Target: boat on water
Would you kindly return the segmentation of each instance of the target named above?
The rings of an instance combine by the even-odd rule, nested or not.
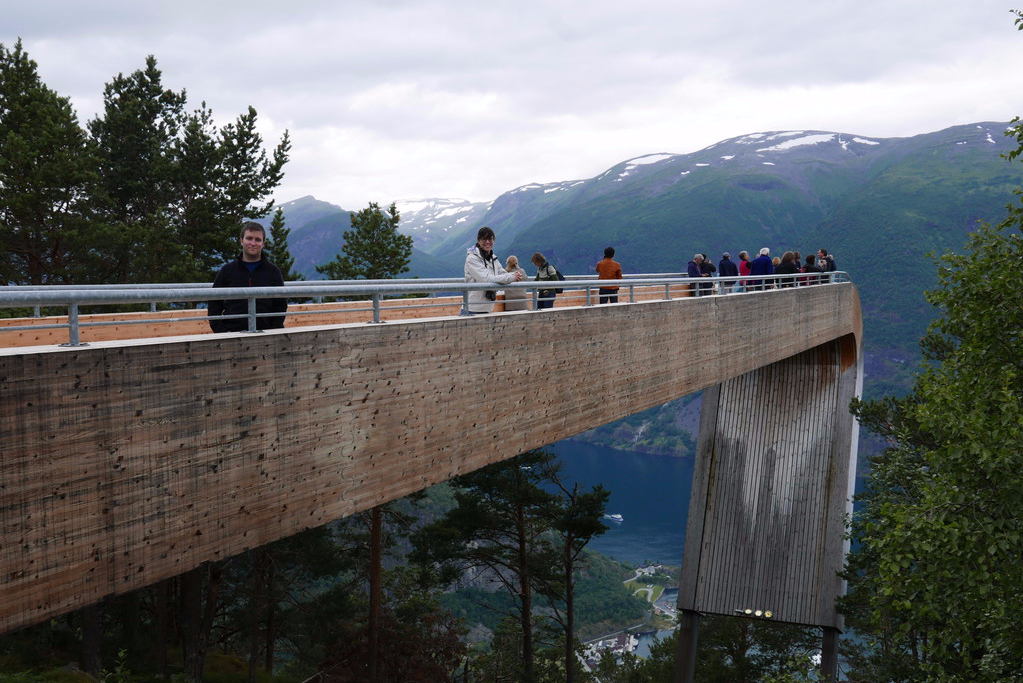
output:
[[[617,523],[621,523],[623,520],[623,515],[616,513],[611,514],[605,514],[603,517]]]

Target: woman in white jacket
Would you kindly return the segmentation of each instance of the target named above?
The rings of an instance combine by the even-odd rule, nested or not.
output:
[[[520,281],[522,276],[517,272],[510,273],[506,271],[493,251],[495,235],[491,228],[484,226],[478,230],[476,245],[467,251],[464,269],[465,282],[489,282],[499,285]],[[476,291],[468,291],[468,314],[491,313],[496,295],[496,290]]]

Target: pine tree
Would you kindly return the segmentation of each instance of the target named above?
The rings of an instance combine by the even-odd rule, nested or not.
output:
[[[400,216],[393,202],[384,214],[376,202],[371,202],[368,207],[351,216],[351,229],[343,233],[344,242],[340,252],[333,261],[316,267],[316,271],[333,280],[376,279],[391,279],[409,270],[408,265],[412,250],[413,238],[398,232]]]
[[[291,230],[286,227],[283,211],[279,206],[273,214],[269,230],[269,238],[263,251],[267,258],[280,269],[285,281],[297,281],[305,279],[303,275],[292,271],[294,264],[294,259],[289,251],[288,240]]]
[[[163,89],[155,58],[149,56],[144,69],[127,76],[120,74],[104,87],[104,115],[89,122],[88,126],[97,150],[100,184],[95,199],[101,211],[101,233],[91,268],[106,282],[154,281],[159,273],[171,274],[184,260],[184,250],[174,237],[165,207],[169,204],[171,193],[171,165],[169,147],[179,130],[186,98],[184,91],[178,93]]]
[[[611,492],[599,484],[589,490],[580,490],[578,483],[569,486],[562,478],[560,464],[553,459],[541,463],[541,470],[546,481],[553,485],[558,494],[545,511],[556,539],[560,573],[557,581],[551,581],[541,593],[547,598],[551,607],[552,617],[561,627],[564,639],[563,663],[566,683],[575,681],[576,644],[575,633],[575,576],[580,569],[583,551],[593,538],[604,533],[609,528],[602,521]]]
[[[209,278],[218,266],[235,255],[238,228],[246,217],[266,215],[272,208],[272,201],[265,201],[282,178],[291,143],[286,132],[270,156],[264,149],[262,138],[256,130],[256,111],[251,107],[233,123],[218,129],[213,125],[213,114],[204,103],[192,113],[185,113],[186,94],[165,89],[154,57],[148,56],[145,67],[128,76],[118,75],[104,90],[104,113],[88,124],[97,149],[101,182],[97,200],[102,210],[102,239],[98,240],[93,267],[109,281],[128,282],[163,280],[191,281]]]
[[[519,681],[534,682],[534,594],[557,582],[559,556],[549,536],[551,522],[549,512],[556,503],[557,496],[542,489],[543,467],[555,457],[549,451],[533,450],[503,462],[493,464],[455,479],[457,506],[436,522],[423,528],[414,538],[415,558],[424,563],[434,559],[456,570],[471,569],[490,577],[515,600],[513,614],[518,625],[520,649],[516,668]]]
[[[88,249],[92,240],[87,230],[89,214],[87,198],[95,178],[87,138],[80,126],[67,98],[61,97],[41,83],[35,62],[28,57],[19,40],[11,51],[0,44],[0,284],[70,284],[80,277],[77,255]]]

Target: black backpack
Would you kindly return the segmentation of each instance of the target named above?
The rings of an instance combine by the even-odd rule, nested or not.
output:
[[[559,281],[564,281],[565,279],[564,275],[562,274],[560,270],[555,268],[556,276]],[[557,288],[553,290],[557,294],[562,294],[564,290],[561,288]]]

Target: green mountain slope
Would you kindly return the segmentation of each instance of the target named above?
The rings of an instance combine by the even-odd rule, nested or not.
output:
[[[916,343],[932,314],[921,293],[934,282],[934,266],[927,253],[959,248],[966,233],[980,221],[992,223],[1002,220],[1013,188],[1023,186],[1023,165],[1009,163],[1000,156],[1012,149],[1012,142],[1002,134],[1009,124],[988,122],[958,126],[908,138],[876,138],[822,131],[789,131],[758,133],[728,139],[692,154],[653,154],[625,161],[590,179],[520,187],[503,194],[489,204],[464,205],[459,220],[442,220],[453,204],[436,199],[437,214],[412,213],[409,235],[432,225],[434,237],[416,243],[425,251],[414,253],[410,275],[461,277],[463,256],[481,224],[495,228],[499,257],[516,254],[524,264],[534,251],[541,251],[565,273],[590,273],[606,245],[613,245],[626,272],[681,272],[694,252],[707,253],[715,263],[723,252],[756,251],[765,246],[775,254],[792,249],[806,254],[824,246],[835,255],[840,269],[849,271],[860,291],[864,314],[869,393],[900,387],[918,358]],[[303,207],[313,219],[296,227],[285,204],[296,267],[304,272],[334,256],[350,215],[337,206],[332,214],[323,207]]]

